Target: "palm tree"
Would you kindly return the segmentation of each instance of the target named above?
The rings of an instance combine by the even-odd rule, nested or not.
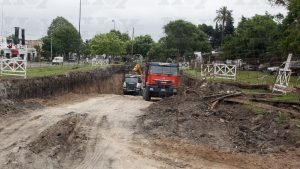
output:
[[[217,12],[217,16],[214,20],[215,22],[223,24],[222,25],[222,32],[221,43],[223,42],[224,38],[225,23],[230,19],[232,19],[232,10],[228,10],[226,6],[223,7],[222,6],[219,10],[215,11]]]

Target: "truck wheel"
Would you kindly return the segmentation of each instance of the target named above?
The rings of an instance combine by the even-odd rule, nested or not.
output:
[[[151,100],[151,98],[150,94],[149,89],[145,88],[143,94],[143,96],[144,100],[149,101]]]

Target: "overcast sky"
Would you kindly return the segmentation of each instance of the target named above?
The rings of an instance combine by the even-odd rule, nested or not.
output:
[[[265,0],[82,0],[82,35],[84,39],[91,38],[98,33],[104,33],[114,28],[112,20],[115,20],[116,28],[122,32],[131,32],[134,26],[136,35],[149,34],[156,40],[163,36],[163,26],[171,20],[180,19],[184,19],[192,22],[195,24],[200,24],[205,23],[211,25],[216,25],[213,21],[216,15],[216,10],[223,6],[227,6],[233,13],[235,21],[235,26],[240,20],[241,16],[250,17],[256,14],[263,14],[267,11],[272,14],[282,13],[286,15],[286,10],[281,7],[273,7]],[[58,16],[62,16],[66,18],[78,29],[79,4],[79,0],[0,0],[1,10],[4,9],[3,34],[6,35],[13,33],[13,27],[18,26],[26,29],[27,33],[27,39],[38,39],[46,35],[47,29],[52,20]]]

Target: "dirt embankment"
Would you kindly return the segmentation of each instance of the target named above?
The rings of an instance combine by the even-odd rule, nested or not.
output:
[[[82,128],[83,128],[81,123],[87,118],[87,114],[77,114],[72,112],[64,116],[64,118],[48,128],[41,133],[30,143],[24,147],[15,147],[13,151],[7,156],[7,163],[4,168],[21,168],[25,169],[34,168],[39,168],[43,165],[43,168],[49,168],[50,165],[54,168],[63,168],[66,166],[74,165],[78,162],[83,160],[86,149],[86,144],[88,139]]]
[[[275,110],[267,110],[255,108],[248,105],[234,104],[220,101],[218,105],[214,109],[211,103],[214,103],[214,99],[219,96],[226,95],[233,93],[239,93],[240,89],[238,87],[221,84],[216,83],[212,84],[201,81],[195,81],[191,80],[186,82],[182,96],[176,96],[162,100],[152,105],[146,110],[144,115],[140,117],[138,121],[141,128],[141,132],[156,140],[163,140],[167,139],[182,140],[195,145],[205,145],[227,153],[266,154],[268,155],[273,154],[292,157],[290,159],[300,159],[300,132],[299,119],[296,119],[289,115]],[[300,166],[300,163],[290,163],[289,168],[296,168]],[[282,166],[290,162],[279,161]],[[242,99],[244,95],[239,98]]]
[[[25,112],[24,110],[40,108],[42,105],[35,100],[29,103],[24,101],[24,100],[40,98],[43,99],[53,100],[53,96],[63,96],[69,93],[80,94],[122,94],[122,82],[126,68],[125,66],[109,66],[111,67],[100,69],[96,69],[92,71],[86,72],[72,72],[66,75],[58,75],[46,77],[33,78],[29,79],[12,79],[0,80],[0,118],[6,118],[12,116],[16,116],[21,114]],[[69,101],[67,100],[60,100],[60,104]],[[48,98],[52,97],[52,99]]]
[[[122,79],[124,75],[125,66],[109,66],[111,67],[100,69],[96,69],[92,71],[86,72],[72,72],[66,75],[58,75],[46,77],[33,78],[29,79],[9,79],[0,81],[0,99],[16,99],[43,98],[50,96],[62,95],[71,92],[83,94],[91,93],[108,94],[121,94]]]

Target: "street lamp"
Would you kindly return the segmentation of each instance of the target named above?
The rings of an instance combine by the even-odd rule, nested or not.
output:
[[[132,40],[131,53],[131,54],[133,58],[134,48],[134,37],[135,29],[133,26],[132,35]]]
[[[78,65],[80,62],[80,56],[81,42],[81,9],[82,3],[81,2],[83,1],[80,0],[79,9],[79,27],[78,32],[79,30],[78,46],[78,50],[77,54],[78,60]]]
[[[114,31],[115,29],[115,20],[112,20],[112,21],[114,25]]]

